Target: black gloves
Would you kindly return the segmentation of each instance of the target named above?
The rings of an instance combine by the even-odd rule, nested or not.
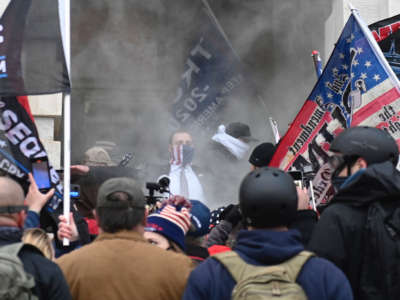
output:
[[[231,204],[228,206],[227,206],[221,214],[220,217],[221,220],[224,220],[232,224],[233,228],[234,227],[242,220],[242,215],[240,211],[239,205],[235,205]]]

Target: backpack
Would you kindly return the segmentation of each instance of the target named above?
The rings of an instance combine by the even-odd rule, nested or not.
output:
[[[25,272],[23,265],[18,255],[19,252],[25,244],[22,243],[16,243],[0,247],[0,300],[37,300],[37,297],[33,295],[31,289],[35,286],[35,282],[33,276]]]
[[[383,201],[371,203],[368,208],[368,211],[363,233],[363,253],[361,267],[360,286],[360,299],[367,300],[372,299],[376,300],[385,299],[385,300],[400,299],[400,205],[398,201]]]
[[[303,300],[308,298],[300,285],[295,282],[303,266],[314,254],[307,251],[303,251],[282,264],[271,266],[258,266],[247,264],[235,251],[231,251],[217,254],[212,257],[224,265],[236,282],[236,284],[232,292],[232,300],[244,299],[249,300],[260,300],[275,299],[286,300],[290,299],[295,300]]]

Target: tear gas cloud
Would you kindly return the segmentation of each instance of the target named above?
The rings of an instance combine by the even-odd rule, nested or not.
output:
[[[143,162],[160,164],[167,163],[169,130],[167,124],[169,107],[176,94],[190,49],[190,42],[197,37],[192,35],[204,20],[198,19],[201,1],[170,0],[125,1],[88,0],[71,2],[72,32],[72,162],[80,161],[85,150],[90,147],[98,140],[106,140],[115,142],[121,155],[125,152],[135,152],[135,163]],[[246,69],[245,77],[260,97],[236,97],[235,105],[225,107],[223,118],[225,124],[236,121],[249,123],[253,135],[261,141],[273,142],[272,131],[267,121],[270,116],[277,120],[281,135],[283,135],[313,87],[316,79],[310,54],[313,49],[324,49],[324,23],[331,11],[331,0],[273,0],[269,1],[253,0],[209,0],[210,5]],[[205,145],[211,134],[202,139],[198,133],[193,133],[196,146]],[[242,178],[247,169],[239,173]]]

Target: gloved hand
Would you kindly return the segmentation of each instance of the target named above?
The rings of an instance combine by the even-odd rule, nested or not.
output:
[[[242,215],[240,211],[239,205],[235,205],[231,204],[225,208],[225,210],[221,213],[220,218],[222,220],[224,220],[232,224],[233,228],[234,227],[242,220]]]

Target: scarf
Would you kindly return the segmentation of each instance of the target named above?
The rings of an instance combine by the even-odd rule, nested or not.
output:
[[[250,147],[245,143],[240,140],[229,135],[225,132],[225,127],[224,125],[220,125],[217,132],[212,138],[212,140],[221,144],[233,155],[239,160],[243,159],[245,156]]]

